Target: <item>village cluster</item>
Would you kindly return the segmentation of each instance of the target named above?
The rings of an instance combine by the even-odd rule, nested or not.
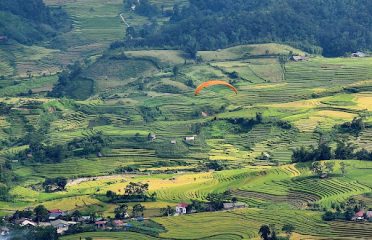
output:
[[[60,209],[53,209],[48,211],[47,217],[41,221],[37,221],[37,217],[20,217],[16,212],[12,217],[3,218],[2,222],[4,226],[0,227],[0,236],[6,236],[10,234],[13,229],[42,227],[42,228],[51,227],[55,228],[58,234],[62,235],[69,231],[72,233],[71,229],[75,227],[82,226],[90,227],[89,230],[102,231],[130,231],[134,222],[142,222],[150,219],[143,216],[136,217],[130,217],[128,213],[125,213],[123,219],[97,217],[94,215],[81,215],[80,213],[76,214],[79,211],[64,211]],[[186,203],[178,203],[175,208],[170,209],[166,215],[171,216],[176,216],[198,212],[191,208],[191,205]],[[246,203],[236,202],[224,203],[221,210],[232,210],[247,207]],[[203,204],[209,211],[213,211],[213,205],[205,203],[207,204]],[[32,212],[32,209],[26,209],[22,212]]]

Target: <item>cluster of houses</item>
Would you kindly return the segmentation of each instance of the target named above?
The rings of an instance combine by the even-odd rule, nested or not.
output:
[[[352,219],[354,221],[372,221],[372,211],[367,211],[361,210],[356,213],[355,214]]]
[[[67,212],[65,212],[59,209],[53,209],[48,211],[48,215],[47,220],[40,222],[36,222],[29,218],[21,218],[9,220],[11,224],[18,226],[27,228],[40,227],[54,227],[58,234],[64,234],[73,226],[79,224],[85,224],[100,230],[129,230],[132,226],[131,221],[138,221],[140,222],[145,220],[145,218],[141,217],[129,219],[129,214],[126,216],[128,219],[124,220],[96,218],[94,220],[89,216],[69,217]],[[179,203],[175,208],[175,216],[180,215],[189,214],[194,212],[189,210],[189,204],[185,203]],[[229,210],[247,207],[245,203],[237,202],[232,203],[223,203],[223,210]],[[0,227],[0,239],[2,239],[2,236],[6,236],[10,234],[11,230],[7,227]],[[74,221],[68,221],[72,219]],[[369,212],[370,215],[372,212]]]
[[[296,55],[292,55],[290,58],[291,61],[296,62],[308,61],[309,59],[310,58],[306,56]],[[350,57],[355,58],[360,58],[367,57],[368,55],[367,53],[359,51],[353,53],[352,54],[351,52]]]
[[[55,228],[58,234],[63,234],[68,231],[71,226],[79,224],[88,224],[93,226],[98,229],[105,230],[130,228],[132,225],[122,220],[111,220],[109,221],[102,218],[96,218],[93,222],[90,216],[82,216],[73,220],[75,221],[69,221],[63,220],[67,215],[67,213],[59,209],[48,210],[49,213],[47,221],[41,222],[36,222],[31,219],[27,218],[23,218],[15,219],[12,223],[18,226],[23,227],[30,227],[28,228],[37,227],[47,227],[51,226]],[[0,227],[0,236],[7,236],[10,232],[9,228],[5,227]],[[135,220],[139,221],[143,221],[145,218],[136,218]]]

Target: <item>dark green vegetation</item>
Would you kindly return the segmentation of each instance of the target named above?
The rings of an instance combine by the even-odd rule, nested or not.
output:
[[[48,38],[55,37],[59,31],[64,31],[71,30],[71,23],[68,19],[68,15],[60,8],[48,8],[42,0],[31,0],[27,1],[19,0],[2,0],[0,3],[0,35],[9,41],[14,40],[20,43],[26,44],[30,44],[44,40]],[[6,41],[3,38],[2,41]]]
[[[45,0],[47,6],[32,22],[41,21],[56,9],[67,12],[73,23],[72,31],[62,32],[55,26],[56,35],[40,43],[45,47],[27,46],[12,41],[0,46],[0,138],[0,214],[46,221],[47,209],[60,209],[68,211],[66,220],[91,215],[90,223],[72,227],[62,239],[96,238],[111,239],[255,239],[262,224],[268,226],[267,238],[292,236],[301,239],[370,237],[370,223],[349,223],[350,216],[360,209],[372,207],[371,193],[372,81],[372,58],[323,58],[319,54],[322,46],[326,55],[342,55],[347,51],[371,48],[368,35],[370,3],[366,1],[317,2],[279,1],[186,1],[131,1],[113,0]],[[131,221],[133,232],[106,232],[98,229],[91,223],[98,218],[125,219],[129,217],[150,217],[150,221]],[[210,79],[223,79],[238,88],[238,95],[223,87],[216,86],[204,89],[199,96],[194,95],[195,86]],[[187,216],[173,217],[176,203],[190,203]],[[238,204],[244,202],[249,208],[222,211],[223,203]],[[240,45],[238,43],[287,42],[311,53],[306,53],[296,48],[276,43]],[[292,55],[308,56],[304,61],[290,61]],[[39,234],[54,239],[54,232],[46,229]],[[60,50],[51,50],[52,44],[56,44]],[[344,26],[340,31],[336,18]],[[204,31],[194,31],[198,24]],[[356,203],[346,204],[350,199],[355,199]],[[130,27],[119,17],[120,12]],[[338,33],[333,42],[333,31]]]
[[[128,46],[148,46],[157,47],[170,46],[184,49],[194,57],[197,50],[215,50],[238,44],[276,42],[290,43],[312,53],[323,53],[327,56],[341,56],[348,52],[372,48],[371,27],[372,23],[370,18],[372,6],[369,0],[356,0],[326,1],[318,0],[304,1],[282,0],[277,1],[273,0],[202,0],[190,0],[189,6],[181,7],[175,4],[169,22],[163,26],[153,24],[150,31],[146,28],[130,31],[130,37],[139,38],[128,42]],[[139,8],[139,14],[151,17],[160,14],[167,14],[153,7],[148,6]]]

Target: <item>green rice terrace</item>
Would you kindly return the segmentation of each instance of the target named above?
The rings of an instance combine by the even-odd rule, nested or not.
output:
[[[283,44],[273,43],[239,45],[213,51],[197,51],[197,58],[190,58],[184,51],[171,48],[163,49],[109,47],[111,43],[122,39],[125,34],[121,13],[133,27],[148,24],[150,19],[123,8],[122,0],[44,0],[48,6],[63,8],[72,18],[72,30],[57,36],[64,45],[64,49],[51,48],[49,43],[28,46],[20,44],[0,45],[0,141],[0,216],[7,216],[42,205],[47,209],[60,209],[69,215],[78,212],[83,216],[94,216],[91,224],[81,223],[81,231],[77,228],[60,236],[62,240],[85,239],[115,240],[124,239],[260,239],[259,230],[262,225],[275,225],[278,235],[285,239],[372,239],[372,216],[366,216],[372,206],[372,57],[347,57],[327,58]],[[211,86],[195,96],[194,91],[197,86],[211,79],[222,79],[237,88],[238,94],[223,86]],[[118,217],[118,206],[126,204],[130,215],[137,203],[144,207],[139,216],[133,211],[133,217]],[[132,184],[148,184],[146,190],[134,198],[126,193]],[[156,5],[170,11],[175,2],[183,6],[187,1],[152,1]],[[114,219],[122,221],[127,225],[119,227],[100,226]],[[173,212],[180,203],[188,204],[187,214]],[[288,238],[283,225],[291,225],[294,229]],[[307,56],[303,61],[292,60],[293,56]],[[359,211],[364,211],[363,221],[357,219]],[[353,212],[349,220],[344,217],[351,208]],[[157,21],[162,24],[169,18],[161,17]],[[57,182],[59,178],[65,181],[61,186]],[[62,78],[69,84],[61,84]],[[234,204],[229,208],[222,204]]]

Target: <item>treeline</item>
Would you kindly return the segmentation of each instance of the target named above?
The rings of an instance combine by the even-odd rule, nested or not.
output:
[[[324,142],[319,144],[317,147],[313,146],[307,147],[302,146],[302,147],[294,149],[292,153],[292,162],[296,163],[299,162],[309,162],[323,160],[339,159],[344,160],[354,159],[361,160],[368,160],[372,161],[372,152],[365,149],[363,149],[356,151],[357,147],[353,144],[349,142],[341,141],[337,141],[337,145],[334,152],[329,144]]]
[[[323,220],[327,221],[340,220],[345,220],[349,221],[352,220],[356,213],[360,211],[365,209],[369,209],[366,204],[363,200],[358,200],[354,198],[349,198],[346,202],[336,203],[332,203],[331,205],[331,209],[327,210],[322,216]]]
[[[43,39],[56,36],[57,32],[71,29],[71,21],[68,17],[67,13],[60,8],[51,8],[45,5],[44,0],[0,0],[0,35],[6,36],[7,38],[12,39],[24,44],[31,44],[35,42],[43,40]]]
[[[162,26],[158,25],[155,20],[151,25],[147,25],[140,29],[129,28],[127,34],[131,36],[126,42],[126,46],[175,47],[185,50],[191,54],[198,50],[214,50],[232,45],[251,43],[281,42],[288,43],[312,53],[321,53],[322,49],[325,56],[339,56],[349,52],[366,49],[372,49],[372,36],[371,32],[372,20],[372,2],[368,0],[334,0],[330,1],[316,0],[302,1],[282,0],[189,0],[189,4],[181,8],[175,4],[168,23]],[[150,4],[138,5],[137,13],[154,18],[154,15],[169,14],[159,10]],[[130,3],[124,6],[129,7]],[[145,3],[149,1],[140,1]]]
[[[41,139],[36,137],[29,143],[29,147],[25,150],[18,153],[16,159],[20,160],[23,163],[30,161],[30,162],[51,163],[57,163],[61,162],[65,159],[72,156],[83,156],[91,154],[95,154],[99,155],[102,149],[108,146],[110,142],[110,139],[102,134],[102,132],[98,132],[91,135],[80,138],[75,139],[65,144],[60,144],[54,145],[44,144]]]
[[[138,183],[132,182],[131,182],[125,187],[124,192],[124,194],[117,194],[117,193],[110,190],[106,192],[106,199],[102,199],[111,203],[115,203],[134,202],[139,202],[156,201],[156,193],[148,194],[149,184],[145,183],[137,182]]]

